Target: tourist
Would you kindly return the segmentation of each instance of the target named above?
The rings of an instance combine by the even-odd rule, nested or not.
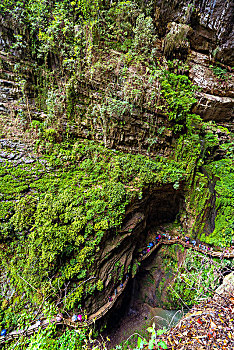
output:
[[[41,321],[39,320],[38,319],[35,325],[37,327],[39,327],[41,325]]]
[[[191,242],[194,247],[196,246],[196,242],[197,241],[193,240]]]
[[[110,295],[108,298],[109,302],[112,302],[112,297]]]
[[[77,318],[79,322],[80,321],[81,323],[82,319],[82,315],[79,314]]]
[[[4,336],[5,337],[7,333],[7,330],[5,329],[4,328],[1,332],[1,336]]]
[[[72,322],[77,322],[78,318],[77,315],[74,314],[72,317]]]
[[[57,322],[61,322],[63,317],[63,316],[60,312],[58,315],[57,313],[56,320]]]
[[[123,287],[123,283],[121,283],[120,286],[121,290]]]

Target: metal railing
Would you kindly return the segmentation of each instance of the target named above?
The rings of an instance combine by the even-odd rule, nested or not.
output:
[[[126,287],[128,281],[128,277],[123,284],[123,285],[116,288],[116,292],[111,298],[112,300],[103,305],[97,312],[89,316],[86,321],[82,322],[74,322],[69,318],[65,319],[65,318],[59,321],[55,318],[50,320],[44,320],[40,322],[39,321],[25,329],[13,331],[7,335],[0,337],[0,344],[12,339],[18,338],[21,336],[29,336],[41,328],[43,329],[47,328],[49,324],[64,325],[75,328],[79,328],[90,325],[104,316],[113,306]],[[148,258],[158,247],[162,245],[166,245],[179,244],[186,248],[190,248],[203,254],[222,259],[225,258],[234,258],[234,253],[233,249],[232,252],[224,250],[225,251],[217,251],[209,250],[205,245],[206,249],[185,242],[180,238],[165,239],[163,238],[156,244],[146,254],[139,258],[139,262],[140,262]]]

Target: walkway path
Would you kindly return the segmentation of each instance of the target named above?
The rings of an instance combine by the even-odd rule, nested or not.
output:
[[[127,277],[122,286],[118,286],[115,293],[112,296],[112,300],[103,305],[96,313],[92,314],[88,317],[86,321],[82,322],[74,322],[69,318],[54,318],[50,320],[37,321],[36,323],[22,330],[11,331],[8,335],[0,337],[0,344],[12,339],[17,338],[21,336],[30,336],[40,328],[45,329],[51,323],[58,325],[64,325],[72,327],[77,328],[90,325],[104,316],[113,306],[118,298],[122,293],[126,287],[128,281]],[[194,250],[213,257],[222,259],[225,258],[234,258],[234,250],[230,251],[227,247],[222,251],[217,251],[209,250],[204,244],[200,247],[186,242],[179,237],[170,239],[167,237],[165,238],[161,238],[158,243],[153,246],[146,254],[140,256],[139,261],[140,262],[148,258],[158,247],[162,245],[166,245],[179,244],[186,248],[190,248]]]
[[[64,325],[76,328],[79,328],[90,325],[96,321],[104,316],[113,306],[118,298],[122,293],[126,287],[128,281],[128,277],[121,287],[116,288],[117,293],[112,296],[112,301],[108,302],[101,307],[97,312],[89,316],[86,321],[82,322],[74,322],[69,318],[62,318],[56,317],[49,320],[38,321],[34,324],[25,329],[13,331],[4,337],[0,337],[0,344],[12,339],[18,338],[21,336],[30,336],[35,332],[39,330],[39,328],[45,329],[50,325],[48,324]]]
[[[150,249],[150,251],[146,253],[146,254],[139,258],[139,262],[143,261],[151,255],[153,251],[155,251],[158,247],[162,245],[166,245],[179,244],[186,248],[190,248],[203,254],[205,254],[213,257],[222,259],[225,258],[234,258],[234,252],[233,248],[231,252],[229,249],[231,248],[226,248],[222,251],[219,251],[209,250],[207,246],[203,245],[200,247],[197,245],[194,246],[193,244],[187,243],[183,240],[180,238],[174,238],[170,239],[166,238],[167,239],[162,239]],[[204,247],[205,249],[201,248]]]

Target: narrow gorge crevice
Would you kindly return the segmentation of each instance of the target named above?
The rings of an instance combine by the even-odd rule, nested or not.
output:
[[[121,236],[115,237],[110,237],[106,236],[99,254],[96,261],[96,266],[98,273],[96,277],[103,281],[104,289],[95,295],[95,298],[90,299],[90,303],[86,301],[89,310],[93,312],[97,311],[100,305],[104,304],[108,297],[112,294],[114,289],[121,283],[121,279],[128,273],[130,276],[134,276],[137,270],[139,255],[140,251],[145,248],[145,244],[155,237],[155,229],[161,225],[172,223],[178,216],[184,205],[184,199],[183,186],[181,183],[181,189],[175,190],[172,185],[167,185],[151,189],[143,194],[142,200],[136,201],[127,208],[126,213],[121,232]],[[122,299],[133,287],[126,286],[128,291],[124,291]],[[117,303],[117,310],[121,303],[120,299]],[[119,276],[119,281],[115,276]]]

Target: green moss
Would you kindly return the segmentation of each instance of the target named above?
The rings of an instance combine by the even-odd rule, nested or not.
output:
[[[169,57],[173,52],[177,50],[188,49],[189,45],[189,43],[187,39],[187,36],[191,30],[190,26],[186,24],[184,24],[172,22],[170,25],[171,25],[170,31],[169,32],[166,36],[164,40],[164,52],[165,56]]]
[[[140,155],[135,156],[109,150],[92,142],[85,141],[73,144],[51,145],[50,152],[45,159],[50,170],[45,169],[39,162],[30,166],[12,169],[5,166],[2,170],[4,174],[0,179],[0,184],[4,219],[2,223],[10,225],[12,231],[10,244],[6,240],[6,234],[0,233],[4,248],[1,252],[2,265],[9,271],[12,279],[20,290],[28,290],[30,295],[33,289],[38,291],[31,296],[35,300],[40,299],[42,295],[52,295],[53,300],[57,291],[68,281],[73,280],[82,281],[91,274],[95,274],[95,256],[103,239],[103,235],[108,231],[113,235],[117,233],[125,214],[125,207],[134,199],[141,198],[143,189],[150,186],[181,181],[184,177],[183,167],[175,161],[161,158],[157,160],[150,160]],[[71,307],[80,302],[85,295],[93,292],[96,283],[91,281],[83,289],[77,289],[67,302]],[[9,203],[3,201],[9,198],[15,197],[15,206],[12,202],[11,215],[7,218],[6,213]],[[10,187],[6,186],[6,182],[11,183]]]
[[[197,172],[195,177],[194,182],[192,189],[192,191],[190,191],[189,199],[190,211],[195,220],[194,224],[192,228],[194,234],[203,240],[201,237],[204,231],[204,227],[206,218],[206,209],[208,208],[209,202],[211,199],[211,193],[208,186],[208,179],[204,174]]]
[[[217,212],[215,220],[215,227],[213,232],[207,237],[202,238],[208,243],[221,246],[228,246],[232,245],[234,234],[234,209],[233,205],[234,191],[234,180],[233,161],[232,157],[228,159],[224,159],[214,162],[213,162],[206,166],[207,171],[214,176],[216,180],[215,191],[216,195],[216,199],[215,204]],[[229,147],[234,145],[225,145],[225,147]]]
[[[102,281],[93,279],[86,283],[86,279],[96,275],[95,259],[106,236],[117,235],[129,204],[140,199],[152,187],[171,183],[176,191],[185,182],[187,210],[194,222],[192,233],[210,244],[229,245],[233,234],[233,180],[232,165],[226,148],[227,158],[214,162],[211,157],[219,143],[214,129],[191,112],[195,99],[196,89],[185,73],[185,65],[175,61],[163,64],[157,61],[153,21],[149,15],[151,6],[140,8],[138,3],[133,1],[122,1],[108,5],[97,1],[13,1],[3,0],[0,9],[6,16],[20,23],[22,34],[15,36],[13,47],[23,49],[23,40],[34,61],[33,76],[37,107],[45,112],[40,123],[32,120],[31,129],[38,131],[38,152],[44,154],[45,165],[38,163],[30,165],[12,167],[10,163],[0,165],[0,245],[1,269],[8,274],[10,286],[14,286],[18,298],[24,295],[22,303],[17,299],[22,308],[27,302],[32,309],[46,297],[49,301],[58,300],[66,285],[71,282],[66,303],[67,309],[83,306],[87,296],[102,288]],[[152,159],[139,155],[132,155],[109,150],[97,143],[86,141],[55,143],[78,134],[84,125],[86,138],[102,139],[106,146],[112,143],[111,129],[122,135],[128,121],[144,114],[150,112],[145,121],[149,153],[164,143],[166,136],[170,134],[174,142],[168,159],[159,156]],[[180,293],[187,303],[197,300],[205,278],[202,273],[202,283],[196,292],[197,284],[189,279],[189,261],[187,260],[180,273],[184,275],[184,283],[175,282],[175,290],[169,290],[170,305],[178,305]],[[215,230],[209,235],[205,232],[206,214],[210,207],[211,194],[207,177],[202,174],[201,165],[215,181],[217,215],[215,221]],[[165,41],[165,49],[170,56],[172,50],[187,46],[188,25],[179,25],[175,33],[170,32]],[[178,267],[175,247],[171,247],[165,254],[165,272],[170,277]],[[121,280],[125,269],[116,265],[112,277],[114,281]],[[1,317],[8,325],[15,322],[4,306]],[[191,257],[195,265],[191,271],[195,276],[201,266],[201,257]],[[204,270],[212,276],[207,283],[214,286],[214,271],[208,267]],[[15,300],[10,300],[9,312],[18,312]],[[138,137],[140,149],[145,137],[143,128]],[[128,273],[135,274],[137,267],[136,261],[132,268],[128,265]],[[24,72],[29,68],[27,63],[16,64]],[[155,115],[164,120],[157,125]],[[21,80],[22,85],[25,98],[25,80]],[[225,72],[216,71],[221,77]],[[27,38],[22,36],[25,31]]]

